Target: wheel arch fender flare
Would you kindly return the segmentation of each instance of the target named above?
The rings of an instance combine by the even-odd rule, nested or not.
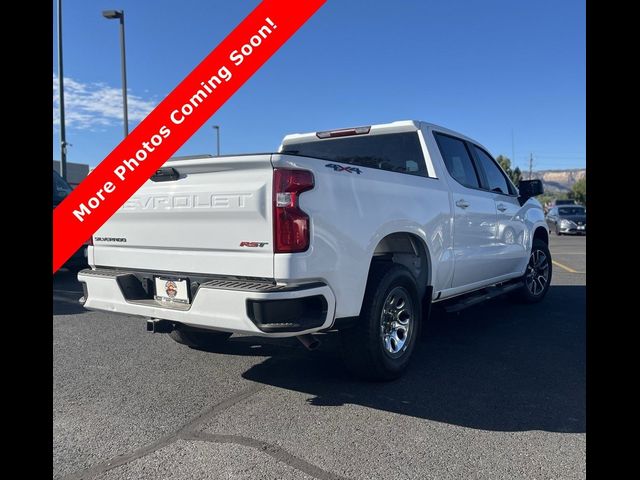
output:
[[[433,274],[432,269],[433,261],[428,243],[428,237],[420,225],[404,221],[400,223],[395,223],[386,225],[372,236],[367,247],[367,253],[370,261],[367,273],[368,279],[373,262],[379,259],[391,260],[408,268],[415,278],[419,296],[423,296],[428,292],[432,292],[432,288],[427,288],[432,285]]]

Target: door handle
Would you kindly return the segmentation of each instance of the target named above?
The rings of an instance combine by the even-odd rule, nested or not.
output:
[[[471,205],[463,199],[461,199],[456,202],[456,206],[465,209]]]
[[[503,212],[507,210],[507,207],[502,204],[498,204],[497,207],[497,209],[501,212]]]

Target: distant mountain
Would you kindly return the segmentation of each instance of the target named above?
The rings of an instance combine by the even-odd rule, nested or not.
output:
[[[566,170],[551,170],[533,171],[533,178],[541,179],[543,182],[545,191],[554,192],[566,192],[570,191],[574,183],[586,176],[586,169],[570,169]],[[523,172],[523,177],[528,179],[528,172]]]

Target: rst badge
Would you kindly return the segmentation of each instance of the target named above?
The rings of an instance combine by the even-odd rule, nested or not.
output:
[[[262,248],[267,245],[268,245],[268,242],[253,242],[243,241],[240,243],[240,247],[257,248]]]

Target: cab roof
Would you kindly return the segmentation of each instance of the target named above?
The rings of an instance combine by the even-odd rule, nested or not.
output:
[[[478,145],[482,146],[479,142],[460,133],[435,124],[417,120],[403,120],[388,123],[374,124],[367,126],[352,127],[313,132],[288,134],[284,138],[279,150],[282,150],[285,145],[303,143],[325,139],[355,135],[371,135],[417,131],[421,129],[431,128],[435,130],[462,138]]]

